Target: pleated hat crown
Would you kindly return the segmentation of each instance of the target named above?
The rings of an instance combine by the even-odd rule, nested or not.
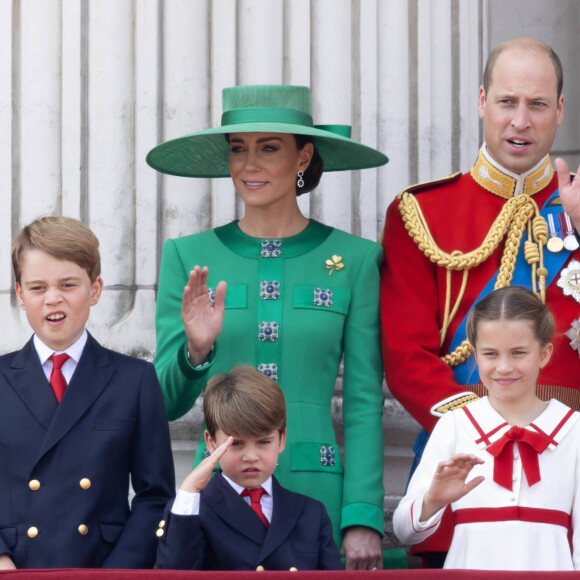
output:
[[[376,167],[388,162],[387,157],[378,151],[350,139],[350,127],[346,125],[314,125],[311,114],[310,88],[302,86],[280,85],[254,85],[225,88],[222,94],[222,115],[220,127],[204,130],[160,144],[148,153],[146,160],[149,165],[160,172],[172,175],[191,177],[226,177],[230,176],[228,168],[229,146],[225,135],[232,133],[281,133],[312,136],[324,164],[324,171],[335,171]]]
[[[284,115],[291,115],[292,111],[310,116],[310,122],[312,126],[310,88],[303,86],[281,85],[251,85],[225,88],[222,92],[222,111],[224,116],[233,111],[248,109],[258,109],[263,108],[279,109],[279,121],[286,122]]]

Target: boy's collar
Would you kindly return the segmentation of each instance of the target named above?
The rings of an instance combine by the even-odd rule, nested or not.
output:
[[[240,494],[244,491],[244,487],[238,484],[231,479],[222,472],[223,477],[238,494]],[[273,488],[272,479],[272,475],[267,480],[262,483],[260,487],[261,487],[272,497],[272,486]]]
[[[65,351],[77,364],[80,359],[88,338],[88,334],[86,329],[84,329],[82,334],[79,339],[63,351],[57,351],[57,355]],[[33,336],[33,342],[42,366],[48,359],[55,351],[41,341],[35,333]]]

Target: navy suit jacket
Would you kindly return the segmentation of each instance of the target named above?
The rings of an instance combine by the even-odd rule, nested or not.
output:
[[[43,371],[32,339],[21,350],[0,357],[0,553],[8,553],[18,568],[83,567],[142,568],[153,567],[157,545],[156,530],[168,500],[175,494],[174,472],[169,433],[161,392],[152,364],[105,349],[90,334],[77,366],[59,406]],[[128,497],[130,481],[135,494],[130,506]]]
[[[284,488],[273,477],[273,512],[270,528],[266,527],[251,508],[218,472],[201,493],[199,516],[183,516],[170,513],[171,501],[166,511],[164,534],[159,544],[156,568],[168,569],[217,570],[254,570],[260,565],[267,570],[288,570],[292,567],[302,570],[343,569],[338,549],[332,537],[332,525],[322,503]]]

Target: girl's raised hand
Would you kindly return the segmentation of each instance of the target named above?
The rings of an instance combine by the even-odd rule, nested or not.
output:
[[[439,462],[430,487],[423,499],[422,511],[420,521],[426,521],[441,509],[447,505],[454,502],[463,497],[484,480],[484,476],[478,476],[466,483],[466,479],[474,466],[484,464],[483,460],[473,455],[463,454],[455,454],[448,461]]]
[[[216,339],[222,331],[224,315],[224,309],[226,290],[226,285],[224,281],[219,282],[215,290],[215,298],[213,306],[208,294],[207,281],[209,268],[196,265],[190,273],[189,279],[183,293],[181,317],[188,342],[188,349],[191,364],[195,366],[202,364],[206,359]]]

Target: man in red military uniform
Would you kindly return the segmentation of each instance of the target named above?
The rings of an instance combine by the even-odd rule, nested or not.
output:
[[[555,174],[548,154],[564,114],[563,78],[560,60],[551,48],[535,40],[521,38],[501,44],[490,53],[479,95],[478,110],[483,123],[484,143],[471,172],[408,188],[391,204],[387,212],[383,244],[385,250],[381,283],[381,314],[384,362],[387,384],[393,394],[428,433],[442,414],[485,394],[465,335],[465,319],[471,307],[494,288],[518,283],[536,291],[550,307],[556,319],[554,357],[538,378],[538,396],[545,399],[555,398],[580,411],[580,244],[573,224],[580,227],[580,177],[572,181],[565,161],[556,160],[558,170]],[[453,528],[447,526],[446,533],[436,533],[419,551],[446,551]]]

